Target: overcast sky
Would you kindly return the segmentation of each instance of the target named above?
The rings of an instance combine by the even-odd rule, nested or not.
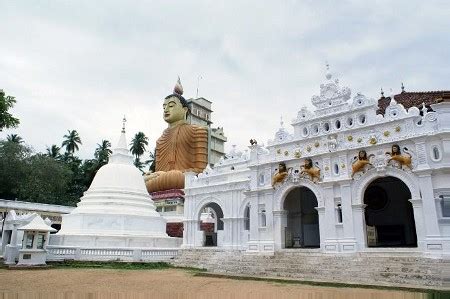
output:
[[[181,76],[186,98],[195,97],[199,75],[199,95],[213,102],[212,125],[223,127],[228,138],[227,149],[234,143],[243,148],[251,137],[266,144],[279,127],[280,115],[288,125],[303,105],[311,106],[310,97],[319,93],[319,85],[324,81],[325,61],[329,62],[333,75],[339,78],[342,85],[350,87],[353,95],[359,92],[373,98],[379,98],[379,88],[399,92],[402,81],[408,91],[450,90],[450,1],[174,1],[18,1],[0,0],[0,88],[18,100],[12,113],[21,120],[20,128],[1,132],[0,139],[11,133],[18,134],[38,152],[53,144],[60,145],[68,129],[77,129],[83,142],[79,155],[84,158],[92,157],[96,145],[104,138],[116,143],[120,133],[122,116],[127,115],[127,140],[140,130],[148,136],[152,148],[166,126],[162,118],[162,99],[172,92],[177,76]]]

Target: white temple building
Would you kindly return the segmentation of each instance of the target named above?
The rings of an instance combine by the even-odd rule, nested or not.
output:
[[[325,82],[320,85],[320,94],[311,98],[315,111],[302,107],[291,124],[291,128],[285,128],[283,123],[267,146],[254,142],[244,153],[234,149],[212,169],[208,168],[201,174],[187,176],[185,190],[184,229],[183,248],[196,248],[208,246],[259,253],[271,253],[290,248],[307,248],[320,253],[349,253],[397,250],[441,256],[450,255],[450,101],[444,98],[431,105],[431,109],[413,107],[406,109],[392,98],[384,114],[377,114],[378,102],[359,93],[352,97],[350,88],[340,86],[338,79],[333,79],[331,73],[327,72]],[[214,237],[208,241],[208,232],[202,229],[202,220],[206,211],[214,218]],[[287,177],[272,186],[272,179],[278,171],[279,163],[286,163]],[[304,167],[306,158],[310,158],[316,177]],[[358,155],[368,157],[363,167],[358,167]]]
[[[99,169],[90,187],[85,193],[75,209],[69,214],[62,216],[61,230],[50,238],[49,255],[49,260],[61,259],[90,260],[107,260],[116,259],[128,261],[150,261],[165,260],[174,257],[181,243],[181,238],[171,238],[166,233],[166,220],[156,211],[155,206],[146,189],[142,174],[133,164],[133,158],[127,148],[125,133],[125,128],[123,128],[118,144],[110,158],[108,163]]]

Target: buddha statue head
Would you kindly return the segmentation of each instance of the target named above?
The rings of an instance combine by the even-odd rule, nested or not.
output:
[[[183,90],[179,77],[175,86],[173,94],[167,96],[164,101],[163,108],[164,113],[163,116],[164,120],[168,123],[170,127],[180,124],[185,122],[189,112],[189,108],[186,99],[182,96]]]

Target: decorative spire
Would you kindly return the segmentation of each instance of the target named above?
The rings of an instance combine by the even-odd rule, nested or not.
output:
[[[183,93],[183,89],[180,78],[178,75],[178,79],[176,84],[175,85],[174,90],[173,90],[175,94],[182,95]]]
[[[283,128],[284,126],[283,116],[281,114],[280,119],[280,127]]]
[[[385,98],[383,89],[381,86],[381,98]]]
[[[330,72],[330,67],[328,62],[326,62],[326,77],[329,81],[330,80],[332,76]]]
[[[405,92],[405,88],[403,82],[401,84],[401,88],[403,94]]]
[[[123,122],[122,129],[121,133],[122,132],[123,133],[127,132],[125,130],[125,124],[127,120],[126,119],[125,114],[122,121]]]

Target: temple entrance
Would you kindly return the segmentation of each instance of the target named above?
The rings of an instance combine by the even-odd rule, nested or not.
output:
[[[399,178],[390,177],[379,178],[370,183],[364,194],[365,215],[367,242],[368,247],[417,247],[417,238],[413,210],[412,204],[408,201],[412,196],[407,186]]]
[[[289,192],[285,199],[283,207],[286,212],[287,210],[287,225],[285,228],[285,248],[319,248],[320,246],[319,219],[317,210],[314,208],[318,206],[317,198],[309,188],[303,187],[298,187]]]
[[[218,246],[218,231],[223,231],[224,226],[222,218],[223,218],[223,212],[221,208],[218,204],[214,203],[209,203],[203,207],[200,212],[199,218],[200,222],[200,230],[203,231],[203,247],[209,247]]]

